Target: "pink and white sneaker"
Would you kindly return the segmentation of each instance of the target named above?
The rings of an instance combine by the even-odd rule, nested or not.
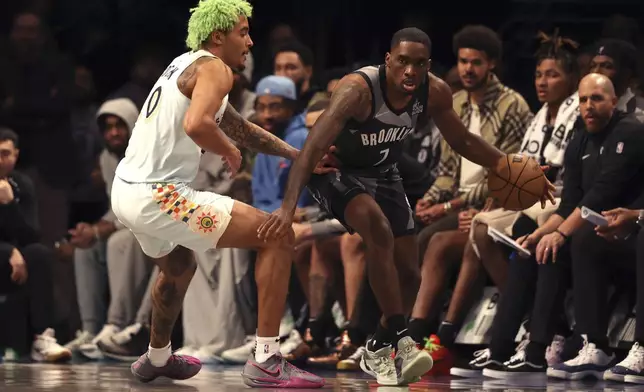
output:
[[[325,383],[324,379],[300,369],[287,362],[280,354],[276,354],[263,363],[257,363],[253,352],[246,363],[242,372],[242,376],[244,383],[248,386],[256,388],[299,388],[306,389],[323,387]]]

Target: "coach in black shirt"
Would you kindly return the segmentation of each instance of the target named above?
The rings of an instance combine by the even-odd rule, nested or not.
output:
[[[614,110],[617,101],[611,82],[603,76],[591,74],[582,80],[579,90],[581,114],[586,125],[587,132],[580,132],[571,141],[566,153],[562,204],[556,213],[562,221],[551,234],[544,236],[537,245],[536,254],[538,262],[544,263],[556,257],[557,250],[570,240],[576,332],[587,336],[587,342],[578,357],[547,370],[550,377],[569,378],[583,371],[590,371],[600,375],[614,364],[614,356],[610,351],[606,334],[608,326],[607,295],[608,285],[616,267],[630,267],[634,254],[633,243],[618,246],[597,236],[593,225],[581,219],[581,207],[586,207],[599,213],[624,205],[631,205],[644,190],[644,126],[631,115]]]

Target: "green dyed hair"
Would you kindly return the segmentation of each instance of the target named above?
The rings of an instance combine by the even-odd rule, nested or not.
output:
[[[186,40],[187,46],[192,50],[198,50],[204,41],[215,31],[222,31],[226,32],[231,31],[238,21],[240,16],[250,17],[252,13],[252,6],[248,1],[242,0],[200,0],[198,5],[190,10],[191,14],[188,24],[188,34]]]

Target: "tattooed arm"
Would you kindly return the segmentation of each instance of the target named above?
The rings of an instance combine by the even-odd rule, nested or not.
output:
[[[453,108],[453,103],[451,91],[445,82],[438,78],[430,74],[430,85],[428,112],[447,143],[457,153],[468,160],[484,167],[494,169],[498,163],[505,155],[495,147],[488,143],[480,137],[468,131],[463,124]]]
[[[362,120],[371,109],[371,91],[362,76],[351,74],[344,77],[338,84],[333,94],[328,108],[316,121],[307,138],[301,151],[291,168],[282,205],[282,209],[286,211],[295,211],[300,193],[310,177],[318,161],[323,157],[349,120],[353,119]]]
[[[255,152],[279,156],[291,160],[295,160],[299,151],[282,140],[260,127],[246,120],[235,110],[231,104],[228,104],[221,122],[220,127],[224,133],[244,147]]]
[[[338,84],[332,96],[329,107],[316,121],[308,136],[300,153],[291,168],[282,204],[280,208],[272,213],[258,229],[258,237],[267,241],[283,237],[291,230],[293,218],[301,191],[309,180],[314,168],[330,147],[345,126],[348,121],[352,119],[363,121],[371,109],[371,93],[366,81],[360,75],[351,74],[344,77]]]
[[[221,60],[207,57],[196,61],[178,77],[177,84],[181,92],[187,97],[191,99],[190,105],[185,115],[183,124],[186,133],[198,145],[203,149],[222,156],[236,155],[238,151],[231,141],[226,137],[216,124],[215,116],[220,108],[224,98],[229,92],[232,87],[233,79],[232,71]]]

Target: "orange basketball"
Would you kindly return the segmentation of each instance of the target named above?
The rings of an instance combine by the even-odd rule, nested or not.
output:
[[[526,209],[532,206],[540,200],[546,185],[546,178],[537,161],[531,157],[520,154],[508,154],[506,158],[499,163],[496,173],[490,172],[488,178],[488,184],[490,196],[496,199],[499,204],[505,209],[519,211]]]

